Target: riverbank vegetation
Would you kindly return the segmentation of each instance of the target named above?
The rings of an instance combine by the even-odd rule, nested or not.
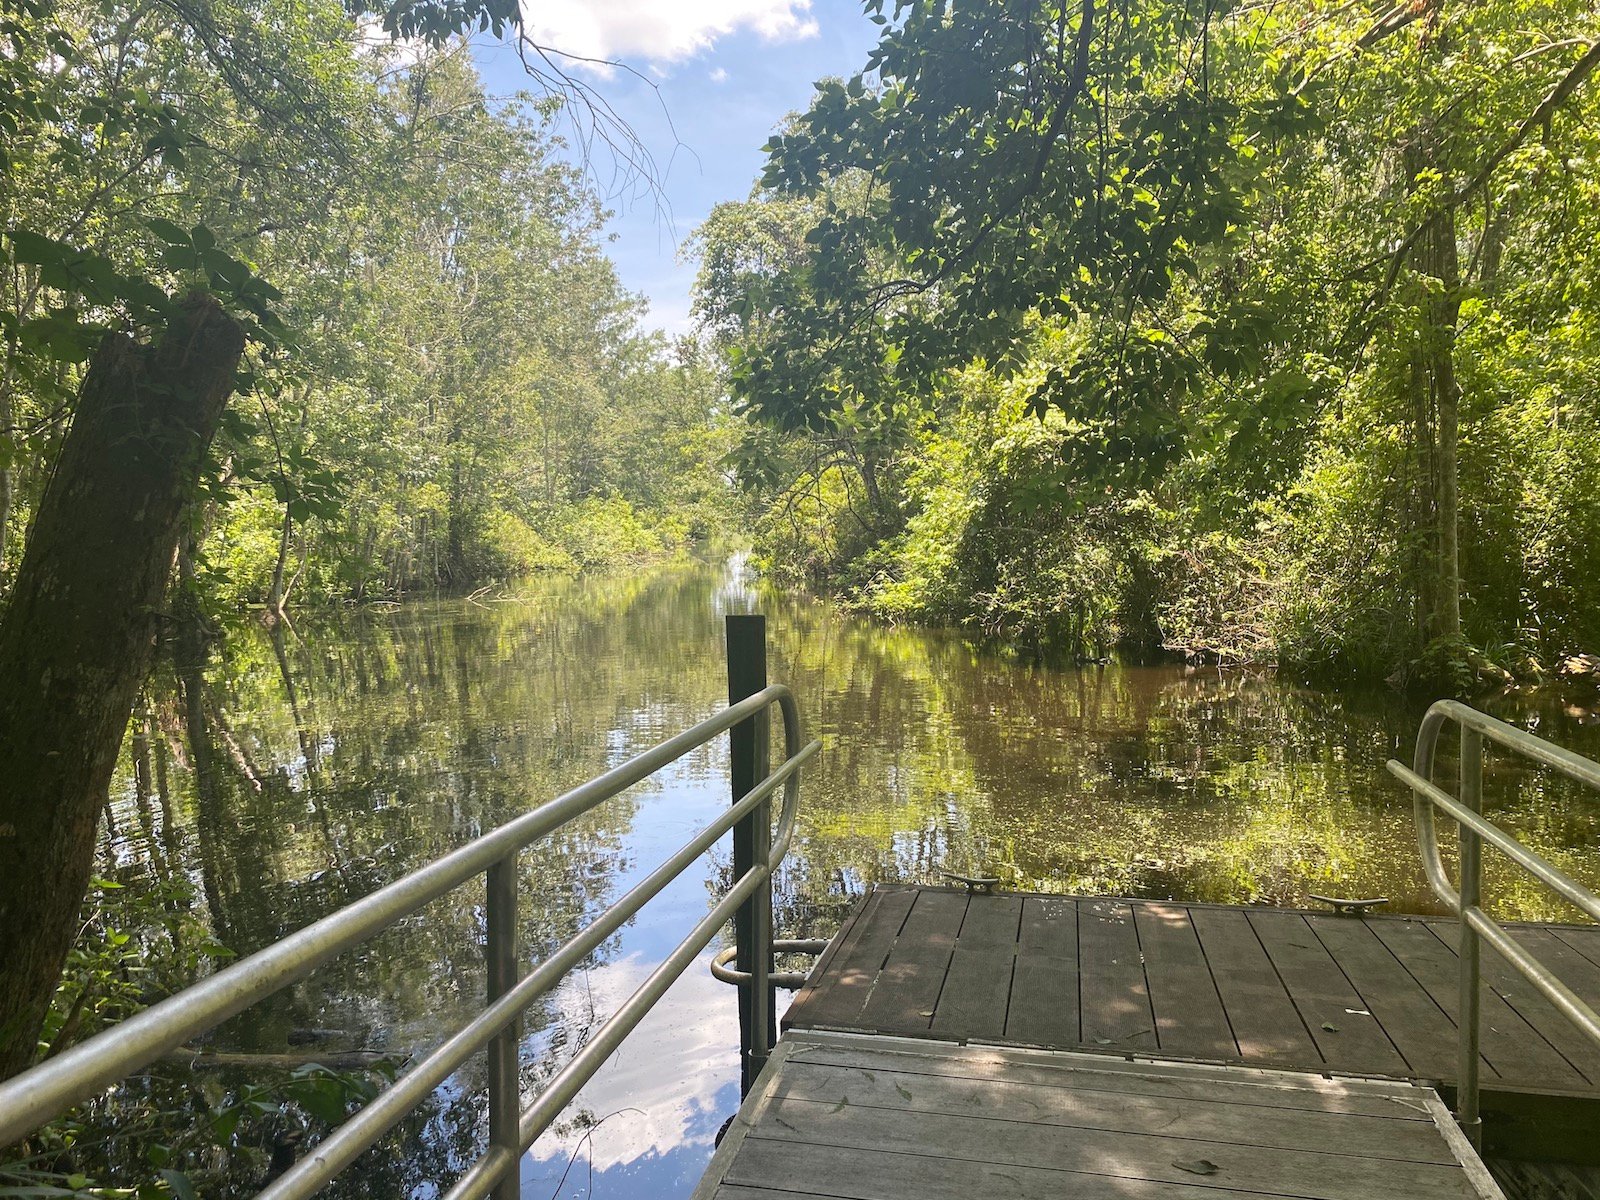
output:
[[[8,68],[24,91],[6,132],[11,167],[0,195],[7,360],[0,386],[0,510],[5,568],[16,564],[70,420],[81,376],[104,330],[157,323],[164,296],[198,283],[239,299],[256,332],[215,447],[187,546],[197,592],[215,607],[376,598],[444,588],[462,591],[528,571],[628,565],[674,552],[722,522],[713,372],[695,346],[642,330],[643,300],[624,291],[604,250],[602,208],[562,140],[558,105],[548,98],[487,96],[464,43],[392,45],[387,35],[324,3],[202,5],[187,22],[150,5],[64,2],[30,7],[12,26]],[[28,55],[54,55],[53,69],[23,71]]]
[[[767,169],[749,201],[721,206],[701,230],[700,315],[731,361],[733,384],[754,424],[741,453],[745,479],[763,498],[759,555],[777,577],[830,587],[883,618],[960,623],[996,637],[1079,658],[1155,649],[1465,691],[1495,679],[1586,669],[1600,646],[1600,505],[1600,296],[1599,22],[1592,7],[1564,0],[1468,5],[1024,5],[868,4],[885,31],[858,78],[821,84],[812,105],[769,143]]]
[[[624,290],[604,250],[604,213],[580,158],[562,141],[564,102],[586,94],[558,70],[530,63],[530,95],[488,96],[467,35],[520,36],[518,11],[499,2],[349,6],[315,0],[5,0],[0,29],[0,341],[0,774],[0,1079],[81,1036],[85,1020],[55,1022],[48,1007],[86,913],[97,827],[129,720],[163,646],[181,680],[191,726],[203,725],[204,701],[193,681],[213,661],[221,616],[255,605],[276,625],[293,606],[440,590],[468,593],[528,572],[633,566],[679,552],[722,526],[729,491],[719,465],[729,441],[715,374],[696,345],[645,331],[643,299]]]
[[[857,78],[829,82],[777,135],[752,198],[718,207],[698,233],[700,340],[653,336],[605,254],[603,206],[565,144],[560,79],[534,79],[530,96],[488,96],[463,35],[516,33],[520,10],[499,0],[342,5],[326,0],[0,0],[0,340],[0,962],[0,1078],[30,1065],[236,949],[270,941],[317,874],[303,862],[199,862],[199,888],[94,876],[98,839],[131,713],[135,806],[155,829],[152,775],[187,754],[202,856],[234,825],[263,839],[317,787],[324,739],[300,703],[283,618],[294,606],[475,590],[520,574],[638,565],[735,526],[732,477],[754,496],[756,548],[772,577],[830,587],[878,618],[960,624],[1013,644],[1082,659],[1124,651],[1259,662],[1463,692],[1488,680],[1600,667],[1600,324],[1599,15],[1574,0],[1506,0],[1492,5],[1273,3],[867,1],[884,37]],[[255,606],[274,628],[249,633],[286,695],[295,743],[275,767],[229,726],[218,616]],[[392,876],[375,848],[334,862],[322,912]],[[517,630],[421,650],[427,674],[448,654],[493,661],[515,637],[557,639],[522,616]],[[347,1092],[320,1078],[256,1104],[338,1119]],[[493,725],[557,730],[552,756],[605,738],[523,704]],[[318,686],[381,691],[401,675],[359,653]],[[350,804],[377,804],[391,747],[376,746],[347,778]],[[248,890],[282,902],[245,920],[228,900]],[[432,961],[477,954],[466,923]],[[659,660],[659,631],[642,621],[634,658]],[[254,1172],[267,1145],[235,1146]],[[433,734],[407,690],[407,722]],[[331,848],[338,825],[310,806]]]

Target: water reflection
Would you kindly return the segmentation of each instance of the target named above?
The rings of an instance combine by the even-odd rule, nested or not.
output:
[[[310,922],[715,711],[725,694],[721,615],[756,607],[770,615],[774,678],[791,682],[824,749],[806,780],[799,831],[778,885],[781,935],[830,934],[846,901],[873,881],[930,879],[937,869],[998,869],[1018,888],[1250,903],[1301,903],[1308,892],[1392,896],[1400,910],[1428,910],[1405,797],[1381,767],[1413,734],[1420,710],[1387,694],[1330,694],[1279,680],[1173,667],[1053,669],[1009,660],[948,634],[869,626],[809,597],[758,592],[736,563],[729,568],[688,565],[622,579],[549,583],[492,603],[448,602],[306,619],[289,635],[235,628],[221,657],[168,666],[152,688],[108,816],[107,871],[189,875],[218,937],[245,953]],[[686,1196],[737,1093],[735,998],[699,964],[687,975],[522,1167],[528,1195]],[[466,888],[223,1031],[220,1042],[265,1052],[296,1045],[424,1050],[482,1003],[482,886]],[[529,959],[548,951],[640,878],[727,802],[725,750],[700,751],[652,783],[594,812],[522,858],[523,937]],[[547,1079],[701,916],[730,871],[725,848],[671,887],[527,1019],[526,1083]],[[391,1145],[364,1161],[347,1195],[436,1195],[431,1183],[475,1154],[482,1126],[481,1067],[455,1078]],[[1557,783],[1492,760],[1487,776],[1492,814],[1581,878],[1597,880],[1594,809]],[[1502,713],[1589,754],[1600,750],[1600,730],[1558,706],[1502,701]],[[1488,882],[1506,916],[1570,918],[1555,902],[1494,863]]]

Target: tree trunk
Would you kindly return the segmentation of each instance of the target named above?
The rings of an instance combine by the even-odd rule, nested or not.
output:
[[[17,473],[13,464],[18,439],[15,380],[18,358],[15,344],[7,343],[4,367],[0,371],[0,434],[12,441],[11,451],[0,466],[0,595],[4,595],[4,582],[9,561],[9,546],[8,533],[16,507]],[[37,292],[25,300],[16,314],[23,319],[31,315]]]
[[[265,621],[270,628],[286,619],[286,594],[285,581],[287,561],[292,542],[293,530],[293,521],[288,505],[285,505],[277,555],[271,580],[265,614]]]
[[[243,331],[210,297],[197,294],[184,301],[164,337],[152,348],[113,334],[102,344],[85,378],[73,423],[40,504],[0,630],[0,964],[0,1079],[31,1063],[42,1021],[74,934],[93,860],[96,824],[136,696],[149,668],[184,511],[228,397],[244,343]]]
[[[1461,578],[1459,556],[1459,415],[1460,389],[1454,370],[1454,345],[1460,309],[1461,282],[1454,206],[1443,201],[1439,215],[1417,246],[1414,266],[1426,289],[1416,302],[1418,333],[1410,365],[1413,417],[1422,476],[1421,501],[1431,517],[1425,566],[1418,574],[1419,604],[1425,617],[1420,634],[1424,647],[1435,640],[1456,644],[1461,638]],[[1405,152],[1406,175],[1413,189],[1425,171],[1437,166],[1439,132],[1424,128]]]
[[[1439,636],[1453,642],[1461,639],[1461,577],[1459,557],[1459,471],[1458,466],[1460,389],[1454,370],[1454,344],[1460,308],[1460,280],[1454,209],[1447,206],[1429,236],[1424,271],[1439,281],[1440,292],[1430,297],[1427,327],[1427,349],[1431,387],[1437,411],[1436,481],[1437,559],[1437,627]]]
[[[9,453],[4,463],[0,465],[0,581],[4,580],[8,545],[8,534],[13,506],[14,488],[14,476]],[[9,379],[0,380],[0,435],[15,439],[15,411]],[[10,375],[9,365],[5,374]]]
[[[1409,565],[1416,583],[1416,598],[1414,616],[1416,642],[1413,648],[1419,654],[1437,635],[1436,598],[1437,592],[1434,565],[1437,526],[1436,509],[1437,503],[1435,437],[1435,419],[1427,373],[1426,350],[1419,342],[1413,349],[1405,370],[1410,399],[1414,465],[1409,501],[1411,508]]]

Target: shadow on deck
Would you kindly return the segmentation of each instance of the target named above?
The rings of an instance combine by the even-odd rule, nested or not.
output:
[[[1456,1054],[1457,963],[1454,921],[1389,915],[1350,917],[1289,910],[1038,895],[971,895],[952,889],[894,886],[876,888],[857,906],[782,1020],[785,1030],[833,1030],[973,1044],[1027,1047],[1422,1082],[1437,1086],[1449,1101]],[[1550,1003],[1490,950],[1483,953],[1483,1101],[1488,1152],[1600,1163],[1600,1053]],[[1585,999],[1600,1000],[1600,926],[1511,926],[1514,935]]]

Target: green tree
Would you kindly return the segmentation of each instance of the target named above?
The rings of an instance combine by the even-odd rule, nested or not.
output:
[[[655,394],[654,371],[674,371],[634,327],[639,306],[622,291],[597,239],[602,214],[576,171],[561,164],[551,126],[557,96],[582,101],[587,89],[554,71],[532,72],[543,97],[496,104],[485,96],[458,35],[479,27],[521,40],[515,11],[496,4],[422,4],[352,11],[323,0],[187,0],[154,8],[111,0],[7,0],[0,30],[0,129],[9,151],[0,186],[0,572],[22,552],[0,623],[0,724],[14,781],[0,796],[0,912],[11,962],[0,996],[0,1076],[31,1060],[45,1000],[69,941],[109,770],[158,633],[175,548],[184,586],[179,625],[190,641],[208,603],[257,601],[280,620],[295,589],[324,598],[439,584],[463,587],[520,569],[661,554],[682,544],[687,527],[624,496],[647,472],[643,460],[619,466],[618,444],[637,421],[633,392]],[[387,30],[425,44],[413,63],[365,46],[356,19],[376,15]],[[105,412],[116,410],[138,464],[103,461]],[[545,430],[555,431],[544,490],[524,475],[529,449]],[[138,505],[127,474],[137,466],[160,503]],[[711,472],[711,438],[694,444],[695,465]],[[562,539],[589,544],[583,555],[547,548]],[[171,361],[190,336],[196,360]],[[92,557],[123,575],[102,581]]]
[[[1041,435],[1053,461],[1027,542],[1085,543],[1141,567],[1103,576],[1096,610],[1122,614],[1103,628],[1193,652],[1276,656],[1462,688],[1509,642],[1545,661],[1593,644],[1593,625],[1570,605],[1568,586],[1595,573],[1554,547],[1551,520],[1588,547],[1589,526],[1540,457],[1555,453],[1574,478],[1590,478],[1594,429],[1574,308],[1586,295],[1591,79],[1600,51],[1592,12],[1561,1],[1502,5],[1219,7],[969,4],[900,6],[860,77],[820,85],[812,106],[772,141],[760,204],[767,223],[804,211],[802,240],[751,268],[757,302],[740,308],[739,256],[707,252],[705,320],[730,346],[733,387],[778,447],[761,455],[789,481],[807,474],[780,456],[859,393],[916,399],[915,440],[926,454],[955,438],[966,461],[988,463],[962,486],[974,534],[1019,530],[1016,508],[989,502],[1010,489],[988,425],[968,419],[970,397],[1013,396],[1059,423]],[[916,597],[940,594],[895,527],[835,555],[826,571],[871,607],[934,616]],[[1020,614],[1059,612],[1072,591],[1018,543],[1000,552]],[[898,500],[911,525],[942,522],[928,507],[950,487],[925,469]],[[981,624],[992,591],[977,574],[960,616]],[[989,536],[961,542],[951,563],[976,569]],[[1506,394],[1507,372],[1532,386],[1523,400]],[[778,557],[803,555],[803,538],[775,546]],[[889,428],[884,410],[866,410],[868,427]]]

